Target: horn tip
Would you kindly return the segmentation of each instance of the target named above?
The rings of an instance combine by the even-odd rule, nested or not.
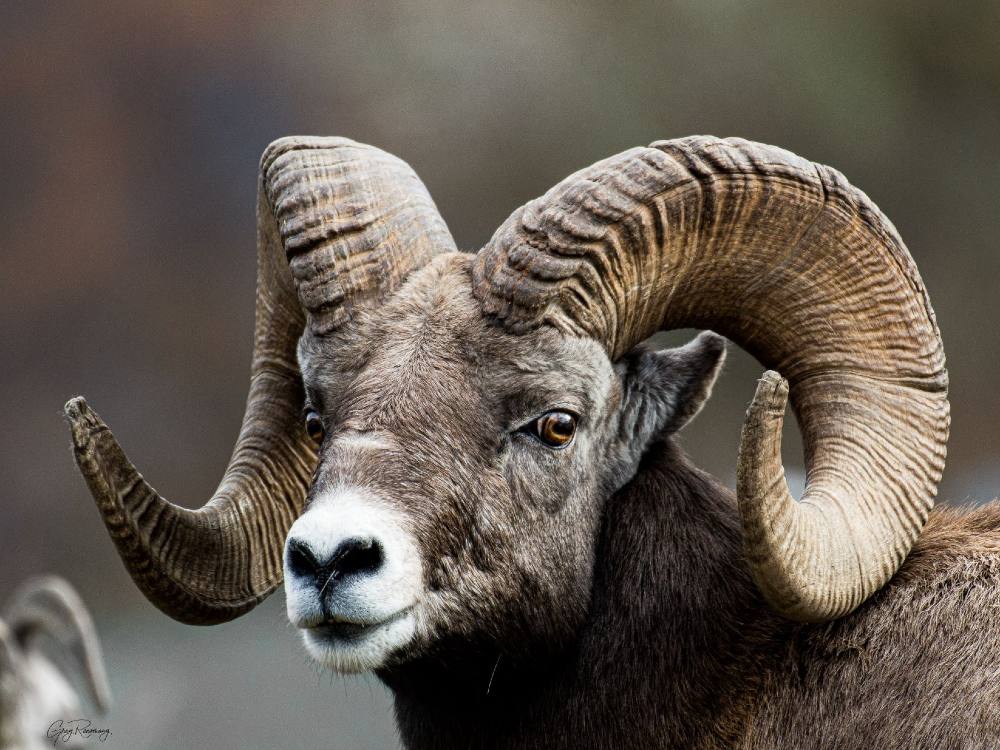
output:
[[[773,370],[766,370],[762,375],[758,386],[758,390],[768,389],[776,396],[787,396],[789,388],[788,381],[777,372]]]
[[[768,415],[779,418],[783,417],[787,403],[789,388],[788,381],[777,372],[772,370],[766,370],[758,382],[756,391],[747,416],[762,415]]]
[[[64,411],[68,419],[73,420],[78,419],[89,411],[89,408],[84,397],[80,396],[76,396],[67,401],[64,407]]]
[[[70,426],[74,444],[79,450],[88,445],[94,432],[103,429],[107,429],[100,417],[92,410],[82,396],[78,396],[69,400],[64,407],[64,413]]]

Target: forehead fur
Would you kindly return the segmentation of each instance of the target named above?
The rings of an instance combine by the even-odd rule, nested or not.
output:
[[[512,390],[543,408],[547,405],[560,405],[584,412],[612,386],[611,366],[602,348],[592,340],[565,336],[552,329],[542,328],[519,335],[511,334],[486,317],[472,294],[471,256],[459,253],[443,254],[411,277],[403,287],[378,309],[359,311],[350,325],[331,337],[304,336],[298,349],[303,375],[313,405],[324,406],[332,394],[344,397],[341,417],[369,399],[378,399],[362,412],[375,411],[396,417],[404,404],[415,405],[441,419],[478,391],[497,393]]]

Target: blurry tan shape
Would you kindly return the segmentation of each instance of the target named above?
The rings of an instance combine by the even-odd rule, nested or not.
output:
[[[64,669],[79,676],[86,688],[90,702],[102,716],[110,708],[111,696],[98,638],[87,609],[72,587],[61,578],[46,576],[29,580],[15,593],[5,607],[0,624],[0,747],[22,750],[51,746],[46,734],[51,723],[58,720],[70,721],[79,717],[81,709],[77,691],[64,673]]]
[[[258,274],[255,339],[250,391],[241,431],[223,480],[208,504],[194,511],[167,502],[138,473],[103,422],[80,397],[66,404],[77,461],[130,575],[149,600],[170,616],[187,623],[208,624],[230,620],[252,609],[282,582],[282,545],[287,530],[302,508],[316,460],[315,448],[301,424],[302,388],[295,347],[306,326],[314,336],[329,335],[349,319],[355,305],[377,304],[437,252],[454,250],[454,244],[423,185],[406,164],[380,150],[345,139],[299,137],[276,140],[262,156],[258,194]]]
[[[695,136],[626,151],[574,174],[515,212],[477,256],[474,288],[485,309],[516,333],[544,325],[602,341],[613,360],[658,330],[685,327],[710,328],[734,340],[775,372],[765,373],[745,421],[738,465],[738,494],[746,554],[756,583],[775,609],[796,620],[823,621],[849,613],[886,582],[902,562],[927,519],[943,469],[949,421],[945,359],[934,315],[912,258],[889,220],[839,173],[778,148],[742,140]],[[784,479],[779,442],[788,387],[803,435],[808,482],[800,503],[792,499]]]

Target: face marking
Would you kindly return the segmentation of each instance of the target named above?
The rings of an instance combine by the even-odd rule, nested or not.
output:
[[[340,486],[317,496],[290,529],[286,545],[285,572],[288,618],[301,629],[308,652],[319,661],[342,672],[363,671],[382,664],[392,651],[405,645],[413,630],[413,610],[421,595],[421,560],[416,544],[403,519],[390,505],[363,488]],[[350,555],[354,550],[377,550],[377,555],[354,553],[364,564],[351,563]],[[290,550],[305,550],[305,562],[296,562]]]
[[[364,450],[379,451],[383,451],[388,450],[393,447],[393,441],[388,437],[375,434],[361,434],[353,433],[349,434],[340,435],[335,438],[335,449],[345,451],[360,451]]]

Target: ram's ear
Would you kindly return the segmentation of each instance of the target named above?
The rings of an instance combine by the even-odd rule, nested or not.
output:
[[[707,330],[683,347],[656,351],[638,350],[626,357],[624,378],[625,394],[622,415],[622,432],[631,439],[643,445],[656,436],[677,432],[695,417],[708,398],[725,358],[725,338]]]

